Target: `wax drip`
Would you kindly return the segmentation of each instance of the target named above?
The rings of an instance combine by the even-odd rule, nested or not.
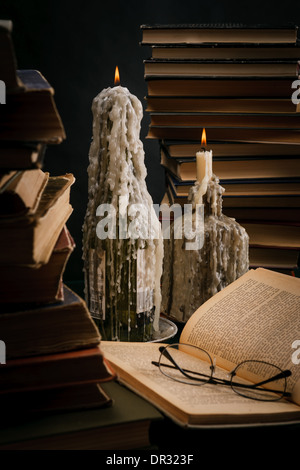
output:
[[[85,283],[85,293],[88,304],[95,314],[104,315],[103,300],[105,296],[105,286],[100,282],[101,274],[101,259],[109,268],[109,295],[106,291],[106,300],[117,312],[119,295],[124,287],[124,274],[127,278],[129,290],[136,293],[137,285],[132,285],[135,274],[132,261],[136,259],[141,248],[143,252],[143,278],[149,290],[154,293],[155,313],[153,323],[154,330],[158,330],[161,300],[160,280],[162,272],[163,244],[160,225],[153,208],[153,201],[147,189],[145,180],[147,175],[144,159],[143,145],[139,137],[140,131],[140,124],[143,114],[142,106],[139,100],[124,87],[118,86],[102,90],[94,99],[92,104],[93,120],[93,139],[90,147],[88,173],[88,203],[83,228],[83,252]],[[120,239],[118,229],[116,238],[105,243],[96,234],[97,223],[99,219],[96,215],[97,208],[102,204],[111,204],[116,210],[116,222],[132,204],[140,204],[140,213],[135,227],[137,231],[143,232],[147,226],[148,237],[135,239]],[[112,326],[114,339],[118,339],[119,319],[115,317]],[[128,332],[133,327],[131,317],[128,317]],[[126,213],[127,223],[133,222],[133,217]],[[132,298],[128,295],[128,309],[132,304]],[[149,225],[149,214],[152,218]]]
[[[243,274],[249,269],[249,259],[248,254],[249,238],[244,228],[237,223],[235,219],[225,216],[222,211],[222,196],[224,189],[219,183],[219,179],[213,174],[207,185],[206,193],[203,197],[204,211],[204,239],[203,248],[196,250],[186,250],[185,239],[175,239],[171,236],[169,240],[165,239],[165,251],[162,281],[162,312],[171,318],[180,322],[186,322],[197,309],[201,305],[207,300]],[[194,210],[200,185],[197,181],[190,190],[188,200]]]

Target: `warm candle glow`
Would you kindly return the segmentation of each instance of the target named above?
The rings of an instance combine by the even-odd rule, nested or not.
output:
[[[115,85],[119,85],[120,83],[120,78],[118,66],[116,66],[115,73],[114,83]]]
[[[208,181],[210,181],[212,174],[212,151],[207,151],[205,147],[207,143],[206,134],[205,128],[203,128],[201,143],[202,147],[200,151],[196,153],[196,160],[197,178],[196,176],[197,181],[200,185],[197,195],[197,200],[199,204],[202,203],[202,196],[206,193]]]
[[[201,146],[204,147],[205,147],[207,143],[206,134],[205,128],[203,128],[201,143]]]

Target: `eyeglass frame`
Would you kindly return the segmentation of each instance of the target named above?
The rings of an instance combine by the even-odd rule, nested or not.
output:
[[[233,391],[234,392],[242,397],[264,402],[271,401],[273,402],[278,401],[285,397],[291,397],[291,393],[286,391],[287,385],[287,377],[291,376],[292,372],[288,369],[283,370],[276,365],[262,360],[245,360],[236,365],[232,371],[228,372],[230,376],[230,380],[222,379],[217,377],[213,377],[215,370],[215,365],[210,354],[206,350],[193,345],[181,343],[176,343],[158,347],[161,355],[160,356],[159,361],[151,361],[152,364],[158,367],[161,373],[172,380],[180,382],[189,385],[197,385],[199,386],[209,384],[230,386]],[[207,354],[211,362],[210,368],[211,372],[211,376],[193,371],[186,370],[181,368],[168,352],[166,356],[166,350],[175,346],[184,346],[193,347]],[[236,376],[236,370],[241,366],[248,362],[254,362],[271,366],[277,368],[280,372],[275,376],[262,381],[257,384],[249,384],[251,385],[235,383],[233,387],[232,379]],[[280,378],[284,378],[284,390],[282,391],[265,389],[258,389],[262,391],[273,392],[281,395],[276,399],[263,399],[256,397],[247,396],[239,393],[234,387],[251,389],[256,390],[254,388],[262,385]],[[196,383],[190,383],[178,380],[164,373],[160,368],[161,360],[163,356],[167,357],[174,366],[164,364],[165,367],[178,369],[184,376],[191,378]],[[188,376],[188,372],[201,376],[208,377],[208,380],[203,380]],[[197,383],[201,381],[203,383]]]

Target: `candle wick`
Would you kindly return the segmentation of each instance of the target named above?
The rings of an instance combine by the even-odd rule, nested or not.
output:
[[[204,151],[205,153],[206,149],[205,147],[201,147],[201,151]]]

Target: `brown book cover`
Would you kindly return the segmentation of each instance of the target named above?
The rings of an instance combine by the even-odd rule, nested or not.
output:
[[[54,90],[42,74],[36,70],[21,70],[16,73],[22,85],[21,89],[17,91],[8,91],[6,95],[6,106],[1,107],[0,120],[0,140],[7,141],[37,141],[54,144],[62,142],[66,137],[64,127],[54,99]]]
[[[85,301],[77,294],[65,285],[63,285],[63,300],[52,304],[39,305],[34,304],[30,306],[26,305],[6,304],[0,304],[1,309],[0,314],[0,323],[1,339],[6,343],[6,355],[7,359],[35,356],[59,352],[63,352],[97,346],[100,341],[100,334],[87,308]]]
[[[76,178],[71,174],[67,174],[62,176],[50,177],[43,193],[38,207],[34,214],[22,217],[11,217],[0,220],[0,243],[7,248],[1,251],[0,260],[1,265],[13,264],[26,265],[35,265],[44,264],[48,262],[56,242],[62,229],[72,213],[72,208],[69,202],[70,194],[70,188]]]
[[[7,175],[4,174],[0,181],[0,217],[6,217],[34,213],[38,205],[49,178],[49,173],[45,173],[40,169],[32,169],[34,170],[22,171],[12,171]]]
[[[68,260],[75,247],[75,243],[66,226],[61,231],[48,263],[36,267],[10,264],[5,266],[5,269],[0,270],[0,294],[1,304],[0,311],[6,308],[4,304],[14,304],[15,308],[22,303],[53,303],[63,299],[63,292],[62,277]]]
[[[115,377],[113,370],[105,360],[99,345],[97,347],[72,351],[57,353],[7,360],[6,364],[0,364],[0,394],[6,392],[19,392],[31,390],[41,390],[81,384],[105,382],[111,380]]]

